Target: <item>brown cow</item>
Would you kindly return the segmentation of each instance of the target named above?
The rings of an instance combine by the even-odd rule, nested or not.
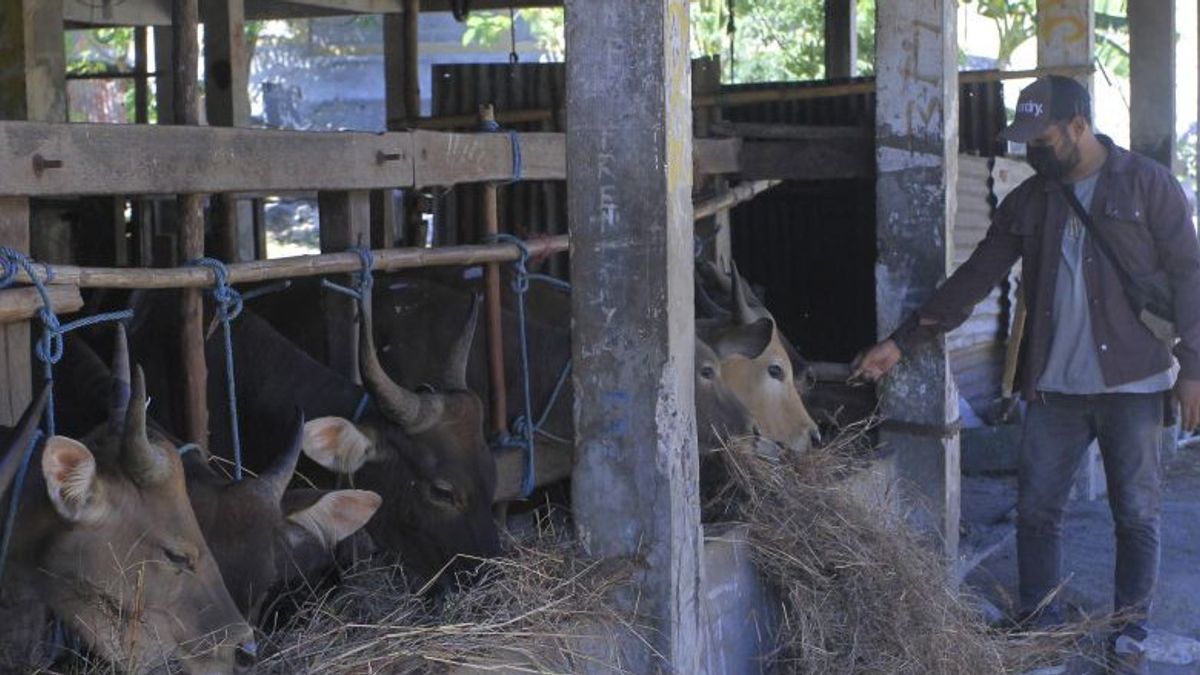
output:
[[[47,607],[98,654],[123,669],[140,674],[176,662],[188,673],[231,673],[251,669],[258,656],[253,634],[228,594],[188,502],[181,460],[175,450],[150,441],[146,431],[144,378],[139,368],[133,377],[133,394],[118,435],[105,429],[81,442],[60,435],[49,438],[39,454],[40,472],[30,472],[21,500],[3,585],[7,595],[0,661],[10,666],[27,664],[31,649],[20,642],[41,624]]]
[[[710,344],[721,359],[723,376],[727,384],[752,413],[762,434],[769,439],[792,451],[803,452],[820,442],[819,429],[804,406],[795,378],[794,359],[789,353],[772,317],[760,304],[756,309],[748,301],[742,281],[735,268],[731,276],[730,293],[732,310],[728,316],[697,321],[697,333]],[[764,348],[754,356],[748,356],[747,342],[761,342],[765,334],[771,335]]]

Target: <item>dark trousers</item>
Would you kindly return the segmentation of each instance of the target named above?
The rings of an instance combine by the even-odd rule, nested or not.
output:
[[[1134,639],[1143,639],[1159,567],[1160,489],[1159,453],[1163,414],[1163,393],[1078,396],[1045,394],[1028,406],[1019,458],[1018,518],[1017,523],[1021,610],[1032,611],[1062,582],[1062,522],[1073,479],[1091,441],[1098,440],[1107,477],[1108,499],[1115,523],[1116,553],[1114,607],[1131,618],[1122,629]],[[1052,604],[1048,612],[1057,614],[1058,608]]]

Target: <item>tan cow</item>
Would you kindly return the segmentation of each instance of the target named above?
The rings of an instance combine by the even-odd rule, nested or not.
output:
[[[40,628],[47,607],[98,654],[123,670],[141,674],[177,662],[186,672],[198,674],[236,673],[251,669],[258,656],[253,634],[228,594],[188,502],[181,459],[173,449],[150,441],[146,432],[144,379],[139,368],[133,379],[133,395],[119,434],[105,429],[81,442],[61,435],[48,438],[36,462],[41,471],[31,471],[23,491],[4,578],[4,616],[0,626],[0,663],[8,667],[29,666],[29,630]]]
[[[697,335],[706,340],[720,358],[724,380],[753,415],[763,436],[792,451],[804,453],[820,441],[819,428],[809,414],[801,398],[796,380],[795,363],[772,317],[762,306],[753,307],[747,299],[743,283],[735,268],[731,276],[730,291],[730,313],[718,317],[697,321]],[[767,346],[754,356],[747,356],[749,344],[763,344]]]

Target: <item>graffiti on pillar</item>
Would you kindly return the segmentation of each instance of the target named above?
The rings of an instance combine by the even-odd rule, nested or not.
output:
[[[940,24],[915,18],[911,23],[913,30],[900,44],[906,56],[901,71],[905,89],[909,90],[905,110],[905,131],[908,136],[937,134],[942,127],[943,101],[940,92],[942,83],[945,76],[941,44],[943,28]]]
[[[1089,33],[1089,23],[1087,13],[1088,3],[1066,0],[1043,0],[1038,7],[1039,39],[1044,44],[1078,44],[1087,40]]]

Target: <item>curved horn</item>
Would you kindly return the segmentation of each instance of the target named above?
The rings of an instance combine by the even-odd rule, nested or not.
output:
[[[303,411],[297,408],[295,412],[292,428],[292,436],[286,450],[264,471],[259,474],[258,478],[266,484],[280,500],[293,476],[301,451],[304,433],[305,417]]]
[[[699,318],[709,318],[727,320],[730,318],[730,312],[716,302],[707,292],[701,279],[696,277],[695,282],[695,295]]]
[[[0,462],[0,495],[4,494],[22,462],[30,441],[36,431],[50,396],[51,385],[47,384],[41,390],[33,402],[26,409],[15,428],[6,448],[0,448],[4,453]]]
[[[735,322],[741,325],[748,325],[754,322],[757,318],[748,303],[745,294],[744,283],[734,263],[732,271],[732,284],[731,293],[733,305],[733,314]]]
[[[119,434],[128,409],[131,393],[131,385],[130,364],[127,335],[124,324],[117,322],[110,378],[109,401],[109,432],[115,434]]]
[[[371,303],[368,299],[360,304],[359,371],[365,386],[375,401],[376,406],[390,419],[402,426],[411,426],[420,419],[421,407],[421,400],[420,396],[402,387],[392,380],[384,370],[375,351]]]
[[[146,392],[144,375],[140,366],[136,366],[133,371],[132,392],[125,418],[121,446],[121,463],[135,483],[144,486],[156,485],[170,478],[171,468],[170,461],[162,449],[154,446],[148,439],[146,425]]]
[[[477,324],[481,296],[477,293],[473,293],[467,319],[463,328],[452,348],[447,362],[443,377],[443,385],[450,390],[467,390],[466,376],[469,359]]]

